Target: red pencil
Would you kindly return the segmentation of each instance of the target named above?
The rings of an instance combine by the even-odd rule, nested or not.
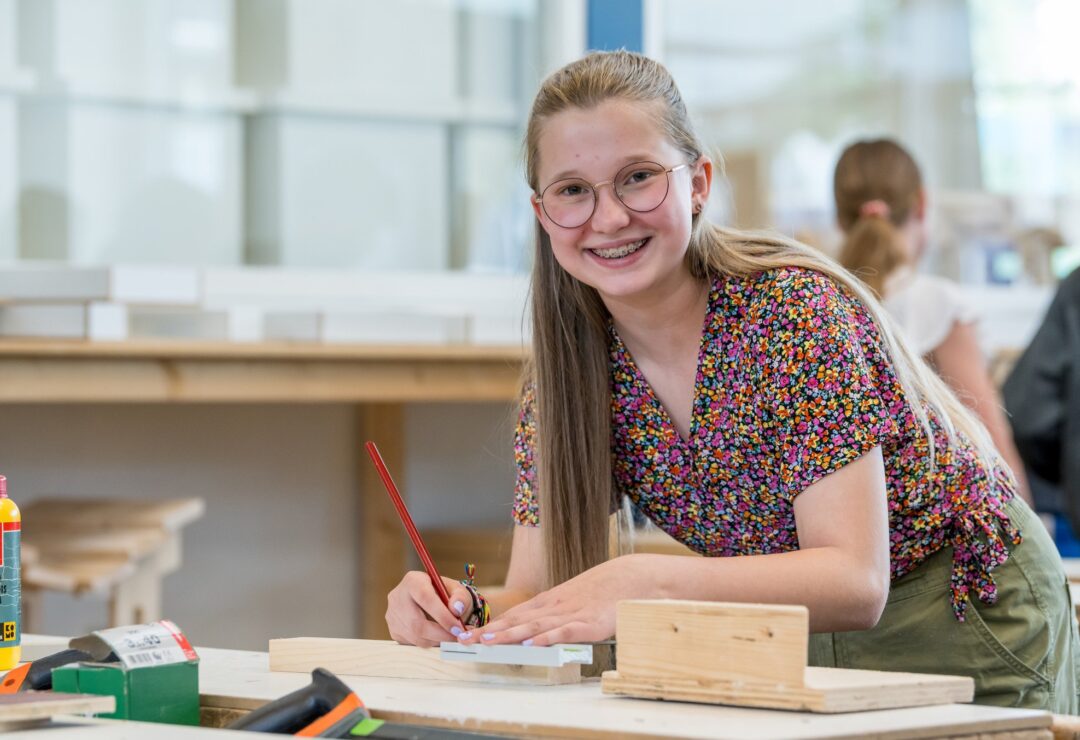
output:
[[[449,595],[442,580],[398,491],[375,444],[369,440],[365,446],[375,465],[402,522],[427,573],[437,593],[445,606],[449,609]]]

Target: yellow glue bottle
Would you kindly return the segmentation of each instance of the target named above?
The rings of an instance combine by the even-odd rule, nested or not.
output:
[[[0,474],[0,670],[8,670],[15,667],[20,661],[21,651],[20,609],[21,605],[20,541],[21,535],[21,516],[18,508],[12,500],[7,497],[7,482],[4,476]]]

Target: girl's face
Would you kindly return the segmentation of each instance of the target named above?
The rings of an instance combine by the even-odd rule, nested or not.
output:
[[[538,140],[538,185],[551,214],[557,190],[565,198],[577,197],[584,191],[580,182],[564,188],[562,182],[571,178],[591,184],[603,183],[595,190],[595,208],[586,222],[568,229],[555,223],[534,194],[532,201],[539,222],[549,238],[556,261],[572,276],[595,289],[606,299],[662,298],[673,289],[673,281],[690,278],[684,259],[690,238],[693,211],[704,206],[711,182],[711,162],[704,156],[692,164],[662,131],[653,105],[612,99],[592,109],[569,108],[545,121]],[[668,179],[667,195],[659,206],[646,212],[634,211],[618,198],[614,188],[620,187],[628,203],[635,204],[631,190],[649,176]],[[654,162],[666,169],[686,165],[669,173],[623,172],[619,182],[611,182],[624,167],[639,162]]]

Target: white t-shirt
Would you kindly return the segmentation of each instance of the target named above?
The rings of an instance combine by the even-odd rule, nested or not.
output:
[[[894,320],[900,327],[910,348],[919,355],[926,355],[938,347],[946,338],[956,323],[974,323],[978,316],[958,285],[943,277],[916,273],[908,268],[899,270],[887,279],[883,304]]]

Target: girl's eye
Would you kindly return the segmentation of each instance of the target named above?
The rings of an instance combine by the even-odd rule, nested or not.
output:
[[[626,177],[624,181],[626,185],[637,185],[646,181],[656,174],[650,170],[646,170],[636,170],[632,172]]]
[[[568,197],[578,197],[582,195],[586,192],[586,187],[579,183],[572,183],[564,186],[557,191],[557,196]]]

